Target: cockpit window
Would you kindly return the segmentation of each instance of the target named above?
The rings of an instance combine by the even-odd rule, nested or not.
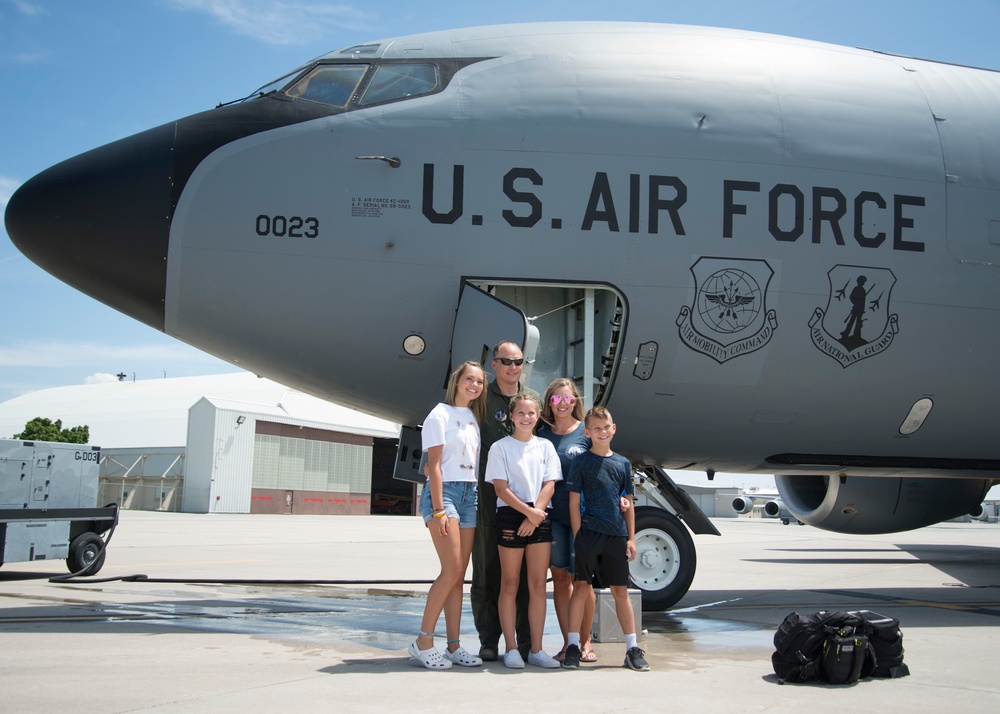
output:
[[[359,106],[363,106],[430,93],[438,86],[438,76],[435,66],[428,64],[387,64],[378,67],[363,96],[359,102]]]
[[[309,100],[339,107],[347,106],[369,66],[365,64],[344,64],[342,65],[318,65],[284,92],[290,97]]]
[[[339,54],[356,56],[361,55],[376,55],[382,44],[375,43],[377,44],[368,44],[356,45],[340,50]]]
[[[302,67],[277,79],[260,88],[247,97],[247,99],[264,96],[280,89],[290,82],[296,76],[301,73]]]
[[[304,117],[325,116],[436,93],[443,91],[458,72],[465,67],[488,58],[444,58],[412,60],[408,61],[393,59],[384,61],[376,57],[363,57],[380,52],[382,46],[378,44],[354,46],[340,52],[352,55],[351,59],[335,60],[331,54],[318,59],[266,85],[238,102],[267,98],[269,102],[277,100],[288,103],[291,111]]]

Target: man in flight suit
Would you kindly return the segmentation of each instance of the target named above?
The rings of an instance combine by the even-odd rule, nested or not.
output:
[[[495,661],[498,657],[498,644],[502,631],[499,618],[498,607],[501,579],[501,569],[496,534],[497,497],[493,484],[484,481],[489,450],[492,444],[513,432],[509,406],[510,398],[523,391],[540,400],[538,393],[523,386],[520,381],[524,359],[521,349],[516,343],[505,341],[497,344],[493,349],[491,366],[496,377],[487,384],[487,408],[485,420],[481,427],[481,445],[478,478],[478,497],[477,530],[472,553],[473,574],[470,592],[474,620],[481,642],[480,657],[486,661]],[[516,600],[517,613],[516,634],[518,648],[525,660],[530,649],[530,631],[527,614],[528,610],[527,576],[523,571]]]

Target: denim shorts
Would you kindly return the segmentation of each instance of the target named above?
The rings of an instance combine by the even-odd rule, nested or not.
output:
[[[443,505],[447,518],[459,520],[459,528],[475,528],[477,513],[477,483],[473,481],[447,481],[442,483]],[[433,507],[429,482],[423,486],[419,504],[420,512],[425,524],[433,518]]]
[[[571,526],[561,522],[550,519],[552,530],[552,542],[550,554],[550,567],[568,570],[571,574],[575,572],[575,556],[574,541]]]

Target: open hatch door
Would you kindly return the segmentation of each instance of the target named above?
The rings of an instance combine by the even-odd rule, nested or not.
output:
[[[468,282],[463,282],[453,332],[450,372],[465,360],[477,361],[489,370],[489,363],[492,357],[491,350],[499,341],[510,340],[524,347],[528,333],[528,321],[521,310]]]

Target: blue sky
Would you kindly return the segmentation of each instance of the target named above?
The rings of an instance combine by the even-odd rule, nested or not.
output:
[[[636,0],[626,3],[509,0],[501,4],[377,0],[334,2],[311,0],[0,0],[0,209],[20,183],[53,164],[94,147],[240,97],[318,55],[351,44],[416,32],[495,23],[564,20],[619,20],[711,25],[769,32],[1000,69],[1000,47],[996,41],[1000,4],[996,0],[937,2],[918,0],[855,1],[701,0],[696,3]],[[228,372],[238,370],[120,314],[56,281],[21,256],[4,233],[0,238],[0,401],[34,390],[106,379],[120,371],[137,380]]]

